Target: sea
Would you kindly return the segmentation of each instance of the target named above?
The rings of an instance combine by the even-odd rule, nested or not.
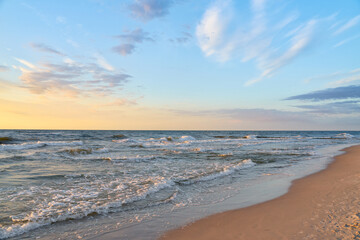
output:
[[[0,239],[155,239],[168,230],[214,213],[247,206],[271,199],[285,193],[293,180],[324,169],[342,149],[360,143],[360,132],[348,131],[126,131],[64,130],[0,130]]]

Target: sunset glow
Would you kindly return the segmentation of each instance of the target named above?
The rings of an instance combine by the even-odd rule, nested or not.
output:
[[[150,129],[199,130],[273,130],[360,130],[360,3],[355,0],[325,2],[319,1],[261,1],[257,0],[241,1],[140,0],[114,1],[91,0],[85,1],[38,1],[6,0],[0,2],[0,35],[0,129],[121,129],[146,130]]]

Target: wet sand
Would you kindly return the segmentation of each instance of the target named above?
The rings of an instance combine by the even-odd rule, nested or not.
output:
[[[301,179],[295,180],[287,193],[275,199],[245,208],[220,213],[201,219],[181,228],[170,231],[164,234],[160,239],[208,239],[244,239],[249,240],[264,239],[268,240],[275,239],[360,239],[360,145],[344,149],[345,153],[336,157],[334,161],[325,169]]]

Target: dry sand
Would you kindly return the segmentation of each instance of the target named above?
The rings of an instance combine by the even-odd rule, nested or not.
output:
[[[324,170],[301,179],[295,180],[289,190],[285,195],[269,201],[246,208],[219,213],[197,221],[181,228],[167,232],[161,238],[162,240],[169,239],[173,240],[178,239],[244,239],[249,240],[264,239],[268,240],[277,239],[360,239],[360,146],[355,146],[346,149],[344,154],[337,156],[333,162]]]

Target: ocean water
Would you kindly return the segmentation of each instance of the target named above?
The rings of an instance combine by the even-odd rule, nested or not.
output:
[[[290,182],[294,177],[308,174],[324,167],[335,152],[325,151],[328,155],[325,161],[323,148],[336,148],[359,144],[360,132],[308,131],[78,131],[46,130],[0,130],[0,239],[90,239],[114,231],[119,231],[124,234],[124,239],[139,235],[139,239],[153,238],[163,231],[189,220],[190,214],[178,214],[189,209],[201,209],[203,215],[212,213],[211,208],[227,201],[235,196],[241,196],[242,202],[250,204],[261,198],[261,192],[249,191],[250,187],[273,182],[284,179]],[[164,225],[156,227],[152,225],[152,221],[158,223],[162,221]],[[237,200],[230,207],[237,208]]]

